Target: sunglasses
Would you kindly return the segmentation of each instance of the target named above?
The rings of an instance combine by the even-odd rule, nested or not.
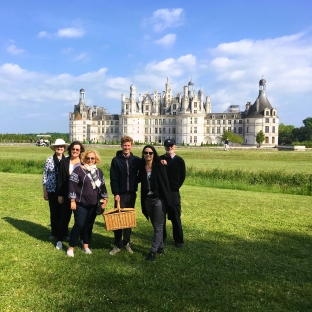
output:
[[[87,162],[88,161],[93,160],[95,160],[95,157],[86,157]]]
[[[80,150],[81,149],[73,148],[70,150],[79,152]]]
[[[144,155],[153,155],[155,153],[153,152],[144,152]]]

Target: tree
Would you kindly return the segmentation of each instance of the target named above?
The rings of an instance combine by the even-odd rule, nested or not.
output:
[[[291,144],[293,140],[293,130],[296,128],[292,125],[284,125],[282,122],[279,126],[279,130],[278,143],[281,144]]]
[[[256,141],[259,145],[259,148],[264,141],[265,139],[265,136],[262,130],[261,129],[259,133],[257,133],[256,137]]]
[[[312,117],[308,117],[302,121],[304,122],[303,123],[305,127],[312,128]]]
[[[230,142],[235,143],[242,144],[243,142],[243,138],[240,136],[229,131],[225,131],[222,136],[222,141],[225,141],[226,138],[228,138]]]

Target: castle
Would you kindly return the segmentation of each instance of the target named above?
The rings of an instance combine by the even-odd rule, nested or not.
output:
[[[272,107],[266,96],[266,80],[262,79],[259,82],[259,94],[254,104],[247,102],[244,111],[240,111],[239,105],[231,105],[225,113],[212,113],[209,95],[204,98],[202,89],[195,93],[194,84],[191,80],[187,86],[183,86],[183,91],[173,95],[168,77],[164,92],[159,92],[155,89],[153,93],[148,92],[137,96],[135,86],[131,84],[129,97],[121,94],[121,114],[108,114],[105,108],[96,106],[87,106],[85,102],[85,90],[81,88],[79,103],[74,106],[74,112],[69,114],[70,141],[76,140],[92,142],[118,142],[123,135],[130,135],[136,142],[147,143],[163,143],[167,138],[175,139],[176,144],[202,145],[200,144],[220,144],[223,132],[229,131],[241,136],[245,145],[256,145],[256,135],[261,129],[266,137],[263,146],[274,146],[278,144],[278,129],[279,121],[276,108]]]

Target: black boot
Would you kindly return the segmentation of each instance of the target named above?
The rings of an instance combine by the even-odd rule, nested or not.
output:
[[[158,248],[157,253],[158,254],[164,254],[165,252],[164,253],[164,248]]]
[[[147,255],[145,259],[150,261],[154,261],[156,256],[156,252],[154,252],[150,251],[148,255]]]

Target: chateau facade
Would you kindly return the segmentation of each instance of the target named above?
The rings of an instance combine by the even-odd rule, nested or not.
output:
[[[238,105],[231,105],[225,113],[211,113],[210,96],[204,97],[202,89],[195,93],[194,84],[191,80],[187,86],[183,86],[183,91],[173,95],[168,77],[164,91],[160,93],[156,90],[152,93],[136,94],[136,87],[131,84],[129,97],[123,94],[121,96],[121,114],[107,114],[105,107],[87,106],[85,102],[85,90],[81,88],[79,103],[74,106],[74,112],[69,114],[70,141],[74,140],[98,142],[118,142],[123,135],[130,135],[136,142],[147,143],[162,143],[169,138],[174,139],[177,144],[186,144],[193,145],[221,143],[222,134],[226,131],[235,133],[243,138],[245,145],[256,145],[256,135],[261,129],[265,135],[263,146],[274,146],[278,144],[278,130],[279,120],[276,109],[272,107],[266,96],[266,82],[263,78],[259,82],[259,94],[254,104],[247,102],[244,112],[240,110]]]

